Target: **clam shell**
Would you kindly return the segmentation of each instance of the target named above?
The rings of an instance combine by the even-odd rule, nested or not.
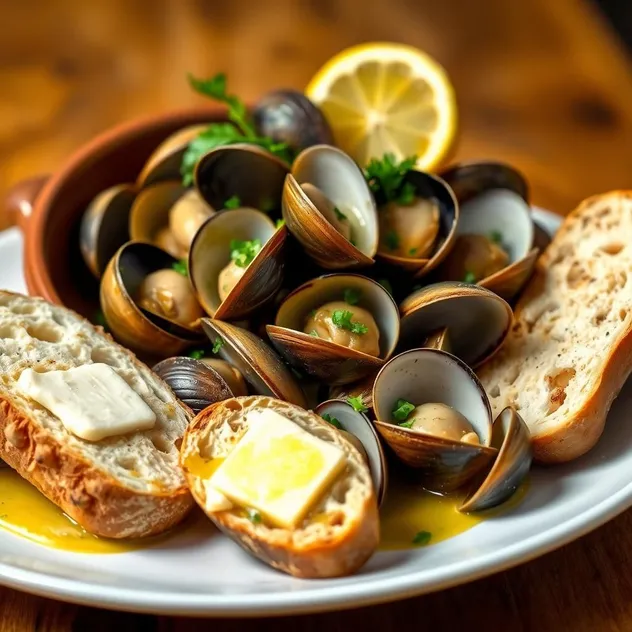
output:
[[[355,382],[348,384],[331,386],[329,390],[329,398],[345,400],[352,398],[360,397],[364,405],[369,409],[373,408],[372,392],[375,379],[380,369],[376,369],[363,378]]]
[[[427,337],[434,333],[438,327],[446,327],[449,331],[449,336],[452,353],[472,367],[480,365],[498,351],[506,339],[513,322],[513,313],[509,304],[499,296],[489,290],[475,285],[452,282],[445,282],[429,285],[413,293],[400,304],[401,320],[401,332],[399,349],[407,349],[422,346]]]
[[[290,363],[306,373],[330,385],[354,382],[381,366],[393,353],[399,337],[399,315],[397,307],[389,293],[375,281],[357,274],[332,274],[319,277],[302,285],[288,296],[280,306],[274,325],[266,325],[266,331],[273,345]],[[304,322],[311,310],[316,309],[330,301],[343,299],[344,291],[349,288],[357,289],[362,293],[358,305],[371,312],[380,332],[380,356],[376,357],[356,350],[303,333]]]
[[[533,458],[529,429],[514,408],[507,407],[498,416],[494,422],[493,427],[491,444],[499,450],[498,454],[491,468],[481,483],[475,486],[458,509],[462,512],[472,512],[486,510],[501,504],[509,499],[520,486],[528,474]]]
[[[332,270],[372,265],[378,246],[378,231],[377,212],[372,194],[358,165],[346,154],[333,146],[320,144],[306,149],[294,160],[291,174],[286,177],[282,200],[283,216],[290,231],[303,246],[305,253],[325,269]],[[348,218],[352,226],[355,246],[335,229],[316,207],[300,186],[308,182],[320,189]]]
[[[283,226],[277,229],[271,219],[263,213],[253,209],[242,208],[217,212],[206,221],[198,231],[192,243],[189,253],[189,273],[200,302],[206,312],[215,319],[234,320],[244,318],[272,299],[282,286],[284,271],[284,245],[287,235],[287,228]],[[218,278],[221,271],[230,261],[230,242],[234,239],[242,241],[260,239],[262,245],[261,249],[246,269],[245,273],[222,302],[219,297]]]
[[[201,158],[196,167],[194,177],[195,185],[203,198],[215,209],[223,209],[226,201],[233,196],[238,196],[241,206],[259,209],[268,213],[279,209],[285,176],[289,171],[289,166],[273,154],[255,145],[239,143],[215,148]]]
[[[375,426],[382,437],[405,465],[417,469],[426,487],[434,491],[449,492],[459,488],[487,466],[498,452],[490,446],[492,432],[491,411],[487,395],[474,373],[458,358],[440,350],[426,348],[410,350],[393,358],[380,370],[373,387],[373,400],[376,419]],[[479,436],[480,445],[469,444],[417,432],[390,422],[394,404],[401,398],[417,405],[432,402],[443,403],[451,406],[466,416]]]
[[[425,342],[424,347],[432,348],[452,353],[452,346],[449,335],[449,332],[447,328],[443,328],[435,331],[429,335]]]
[[[197,414],[211,404],[233,397],[233,393],[223,378],[213,369],[202,362],[188,357],[173,357],[164,360],[153,366],[152,370],[167,383],[179,399]]]
[[[378,435],[373,425],[365,415],[357,411],[348,403],[338,400],[328,400],[316,407],[314,412],[321,416],[326,413],[339,420],[344,430],[358,438],[365,450],[379,506],[383,502],[388,485],[388,474],[386,458]]]
[[[214,319],[204,318],[202,324],[204,330],[210,340],[215,344],[217,339],[221,338],[223,342],[218,352],[219,356],[238,369],[257,394],[271,396],[297,405],[306,408],[305,396],[301,388],[288,368],[279,357],[262,339],[248,331],[235,325]]]
[[[552,238],[548,231],[543,228],[538,222],[534,220],[534,245],[541,253],[545,250],[551,242]]]
[[[99,279],[103,273],[109,261],[120,247],[129,240],[129,220],[131,208],[136,196],[136,190],[134,186],[129,184],[121,184],[108,188],[96,196],[89,205],[83,215],[81,220],[79,242],[82,255],[86,264],[94,276]]]

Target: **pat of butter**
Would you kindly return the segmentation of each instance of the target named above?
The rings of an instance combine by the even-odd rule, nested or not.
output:
[[[70,432],[80,438],[89,441],[98,441],[105,438],[153,428],[156,421],[156,414],[111,366],[105,364],[95,363],[65,370],[59,370],[41,373],[28,369],[23,371],[17,383],[19,390],[26,396],[34,400],[59,418],[64,427]]]
[[[263,409],[248,413],[249,428],[234,449],[209,480],[210,485],[233,502],[243,507],[255,509],[275,525],[287,528],[295,527],[345,466],[345,453],[335,445],[316,437],[285,417],[270,409]]]

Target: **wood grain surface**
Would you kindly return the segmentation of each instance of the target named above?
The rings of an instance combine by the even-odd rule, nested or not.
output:
[[[75,148],[109,126],[136,116],[201,102],[184,83],[187,70],[201,75],[226,70],[231,89],[251,101],[273,86],[303,87],[319,66],[342,47],[368,40],[396,40],[426,49],[447,68],[458,92],[462,130],[456,158],[492,158],[506,160],[523,170],[531,183],[533,201],[564,215],[584,197],[610,189],[632,187],[632,72],[619,44],[590,4],[577,0],[306,0],[0,0],[0,197],[20,179],[55,170]],[[540,559],[472,584],[407,601],[348,612],[258,621],[210,621],[131,615],[63,604],[0,588],[0,632],[49,632],[131,630],[182,631],[211,629],[217,632],[244,630],[347,630],[351,627],[385,630],[522,630],[582,632],[632,630],[632,513],[628,512],[590,535]]]

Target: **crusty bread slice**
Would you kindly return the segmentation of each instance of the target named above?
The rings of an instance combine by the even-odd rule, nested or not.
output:
[[[496,415],[507,405],[514,405],[528,425],[532,435],[535,458],[542,462],[562,462],[576,458],[591,449],[600,437],[610,406],[632,370],[632,191],[616,191],[586,199],[567,217],[550,245],[538,260],[536,270],[516,306],[516,320],[513,330],[499,353],[479,369],[478,374],[490,397],[493,411]]]
[[[87,530],[98,535],[114,538],[143,537],[161,532],[179,522],[194,505],[178,462],[179,442],[192,416],[191,412],[179,402],[166,384],[109,336],[70,310],[49,304],[43,300],[2,291],[0,295],[0,457]],[[95,362],[109,364],[137,392],[156,414],[157,422],[152,430],[113,437],[92,443],[78,438],[66,430],[58,418],[19,391],[16,383],[22,371],[30,367],[37,371],[64,370]]]
[[[196,501],[218,528],[227,534],[245,549],[269,565],[298,577],[309,578],[321,578],[348,575],[360,568],[373,553],[379,543],[379,523],[377,503],[368,467],[357,450],[342,434],[316,414],[282,401],[262,396],[232,398],[212,405],[197,416],[186,431],[181,450],[181,462]],[[198,456],[205,460],[226,457],[248,428],[248,411],[269,407],[319,438],[333,443],[343,449],[347,456],[347,466],[335,481],[329,491],[312,509],[298,529],[292,531],[251,522],[239,508],[218,512],[206,511],[206,479],[201,478],[187,468],[187,461]]]

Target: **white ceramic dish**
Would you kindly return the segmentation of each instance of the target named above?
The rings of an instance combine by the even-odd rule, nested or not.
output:
[[[399,599],[467,582],[535,558],[580,536],[632,506],[632,427],[626,420],[632,405],[632,388],[629,384],[614,404],[604,435],[589,455],[571,464],[532,471],[530,489],[525,499],[516,509],[484,522],[454,538],[422,549],[400,552],[379,552],[358,575],[345,579],[312,581],[298,580],[269,569],[248,556],[236,544],[210,530],[185,533],[156,548],[115,555],[82,555],[45,548],[0,531],[0,584],[59,599],[117,609],[156,613],[226,616],[255,616],[311,612],[346,608]],[[13,229],[0,233],[0,287],[23,292],[21,236]],[[538,210],[535,218],[550,231],[554,231],[560,219]]]

